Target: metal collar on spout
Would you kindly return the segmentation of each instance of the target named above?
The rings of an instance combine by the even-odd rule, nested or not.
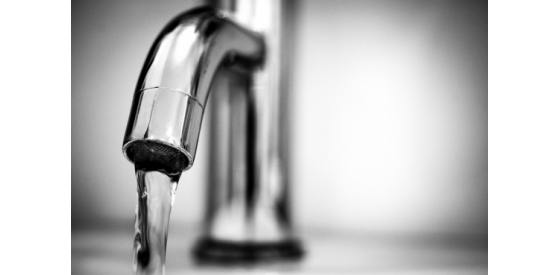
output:
[[[264,41],[259,35],[237,25],[215,10],[208,8],[200,8],[180,15],[171,21],[158,36],[149,53],[143,68],[135,91],[130,115],[123,143],[123,152],[126,158],[133,162],[159,166],[163,169],[176,172],[188,169],[192,166],[195,156],[203,113],[216,72],[223,66],[235,66],[239,71],[248,73],[262,65],[264,58]]]

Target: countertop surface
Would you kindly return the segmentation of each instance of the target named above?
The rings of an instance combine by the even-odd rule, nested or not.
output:
[[[486,236],[444,235],[366,234],[359,234],[307,231],[301,231],[300,235],[306,251],[304,258],[296,262],[272,263],[254,265],[222,266],[197,265],[190,256],[190,250],[196,240],[196,230],[175,226],[170,229],[168,238],[166,274],[337,274],[487,274],[488,260]],[[118,229],[72,229],[72,274],[77,275],[102,274],[132,274],[132,251],[133,229],[120,228]]]

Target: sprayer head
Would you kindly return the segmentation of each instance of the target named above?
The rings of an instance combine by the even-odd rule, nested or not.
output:
[[[149,170],[162,170],[168,174],[174,174],[180,172],[189,167],[189,161],[182,152],[171,146],[152,141],[138,141],[133,143],[126,149],[126,154],[129,159],[133,160],[136,166]]]
[[[162,165],[170,169],[183,171],[192,167],[194,156],[196,151],[203,111],[202,106],[193,98],[181,92],[164,88],[155,88],[140,91],[135,96],[133,102],[133,109],[130,116],[123,146],[123,152],[126,158],[132,162],[152,162],[161,161]]]

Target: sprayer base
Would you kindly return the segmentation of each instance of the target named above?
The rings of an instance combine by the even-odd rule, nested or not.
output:
[[[243,242],[245,243],[222,241],[208,238],[204,238],[198,241],[194,248],[193,253],[194,258],[201,264],[209,263],[212,264],[241,264],[266,262],[293,261],[301,259],[304,254],[302,247],[301,242],[297,240],[288,240],[280,242],[261,243],[251,242]]]

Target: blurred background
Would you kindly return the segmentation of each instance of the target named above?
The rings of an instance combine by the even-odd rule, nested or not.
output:
[[[488,108],[487,1],[345,1],[303,0],[296,3],[292,84],[293,113],[291,119],[293,129],[291,162],[293,215],[296,228],[303,232],[341,232],[345,234],[403,234],[429,236],[472,236],[485,241],[488,229]],[[129,228],[130,238],[127,249],[131,251],[136,191],[134,168],[122,155],[121,146],[137,79],[150,46],[161,29],[171,18],[185,10],[202,5],[204,1],[87,1],[72,2],[72,243],[80,242],[75,232],[102,229]],[[202,222],[208,157],[208,126],[204,126],[194,167],[181,177],[170,221],[172,228],[170,234],[189,234],[189,228],[195,228]]]

